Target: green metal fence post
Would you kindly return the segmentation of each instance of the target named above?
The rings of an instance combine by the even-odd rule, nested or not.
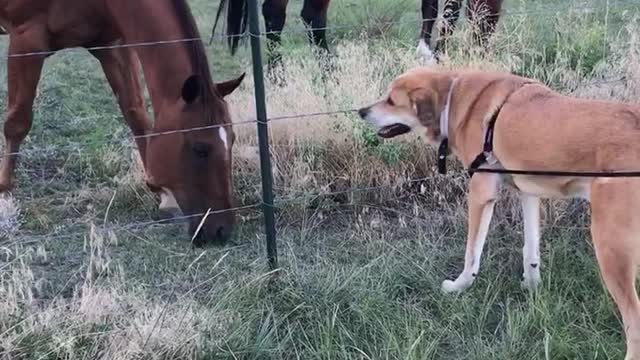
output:
[[[268,262],[271,269],[275,269],[278,265],[274,210],[273,203],[273,184],[269,145],[269,135],[268,130],[265,94],[264,77],[261,49],[261,36],[260,32],[258,6],[257,0],[249,0],[247,5],[249,6],[249,27],[255,89],[255,98],[260,159],[263,197],[263,209],[266,239]]]

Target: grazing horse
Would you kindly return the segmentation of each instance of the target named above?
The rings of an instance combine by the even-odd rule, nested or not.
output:
[[[281,34],[286,21],[286,11],[289,0],[265,0],[262,7],[262,11],[265,23],[266,34],[268,40],[269,58],[268,62],[270,67],[278,63],[281,58],[278,49],[281,42]],[[305,25],[308,29],[308,38],[310,43],[329,53],[326,37],[327,16],[330,0],[304,0],[301,16]],[[247,0],[221,0],[214,25],[214,32],[224,7],[227,7],[227,29],[228,41],[232,55],[236,51],[240,40],[239,35],[246,31],[248,15],[248,5]]]
[[[463,0],[445,0],[444,15],[445,25],[440,29],[440,36],[437,41],[433,52],[430,47],[432,30],[438,14],[438,0],[422,0],[422,6],[421,8],[423,21],[421,31],[421,38],[417,50],[425,62],[431,62],[434,58],[437,60],[445,48],[448,38],[453,32],[455,28],[455,24],[459,18]],[[473,32],[475,41],[478,45],[485,46],[490,36],[494,31],[499,19],[503,0],[467,0],[467,13],[470,20],[476,27]]]
[[[189,232],[193,237],[203,219],[202,212],[214,210],[204,221],[194,240],[194,245],[202,245],[205,241],[223,242],[229,237],[234,223],[234,213],[214,211],[232,207],[231,150],[234,140],[228,109],[224,97],[238,87],[244,76],[219,84],[212,83],[204,47],[200,40],[199,32],[186,0],[0,0],[0,24],[9,34],[8,83],[8,112],[4,126],[5,148],[0,170],[0,193],[12,189],[18,149],[32,126],[32,107],[45,58],[59,50],[75,47],[89,48],[91,54],[97,58],[116,97],[124,118],[136,138],[137,146],[145,167],[148,186],[161,196],[161,210],[179,212],[189,217]],[[139,64],[149,89],[155,120],[152,127],[145,108],[139,77]],[[209,130],[192,131],[188,129],[221,125]],[[145,46],[123,47],[119,45],[145,42]]]

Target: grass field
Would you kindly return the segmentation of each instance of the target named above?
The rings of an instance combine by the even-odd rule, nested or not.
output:
[[[48,59],[34,110],[34,126],[26,142],[14,193],[0,200],[0,359],[619,359],[624,356],[624,341],[620,319],[601,281],[589,237],[587,205],[581,201],[552,201],[543,203],[542,285],[536,295],[520,290],[522,231],[519,206],[508,194],[498,203],[479,277],[471,289],[459,296],[443,295],[440,290],[442,280],[456,276],[462,266],[466,232],[465,195],[466,175],[458,165],[447,176],[435,175],[434,153],[413,136],[383,142],[353,114],[292,119],[271,124],[281,271],[268,273],[260,209],[241,210],[232,245],[193,250],[180,225],[135,226],[156,218],[157,199],[145,188],[129,135],[97,61],[81,50],[68,50]],[[443,66],[507,70],[542,80],[563,92],[585,97],[639,102],[640,90],[640,5],[631,0],[505,0],[505,12],[488,57],[469,47],[469,33],[463,20]],[[419,8],[416,0],[333,0],[329,26],[346,25],[329,32],[336,71],[324,82],[303,33],[293,31],[284,35],[285,86],[267,84],[269,114],[273,116],[355,108],[378,97],[393,77],[418,63],[414,48],[417,44]],[[255,204],[261,193],[254,124],[236,126],[235,186],[237,205]],[[248,48],[231,59],[222,41],[214,41],[208,53],[217,81],[250,71]],[[239,91],[228,98],[235,121],[253,119],[253,84],[250,75]],[[190,0],[203,35],[208,35],[217,4],[209,0]],[[303,26],[298,16],[301,0],[291,3],[287,30]],[[6,60],[0,63],[0,88],[6,99]],[[331,195],[349,189],[385,185],[381,189]],[[422,177],[427,180],[407,183],[407,179]],[[7,37],[0,45],[6,51]]]

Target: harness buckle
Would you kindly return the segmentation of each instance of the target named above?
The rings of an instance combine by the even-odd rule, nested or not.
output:
[[[497,163],[498,163],[498,161],[496,157],[494,156],[492,151],[485,151],[484,154],[486,163],[489,165],[493,165]]]

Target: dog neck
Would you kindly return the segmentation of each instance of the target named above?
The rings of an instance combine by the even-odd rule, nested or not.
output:
[[[441,141],[448,138],[449,122],[450,108],[452,95],[455,85],[457,81],[457,78],[454,78],[450,86],[448,93],[446,102],[443,110],[440,115],[440,139]]]
[[[438,150],[438,156],[437,160],[439,173],[444,174],[446,173],[446,158],[449,154],[448,140],[449,134],[449,119],[452,95],[457,79],[458,78],[454,78],[450,86],[447,97],[445,105],[440,115],[440,133],[439,138],[440,144]]]

